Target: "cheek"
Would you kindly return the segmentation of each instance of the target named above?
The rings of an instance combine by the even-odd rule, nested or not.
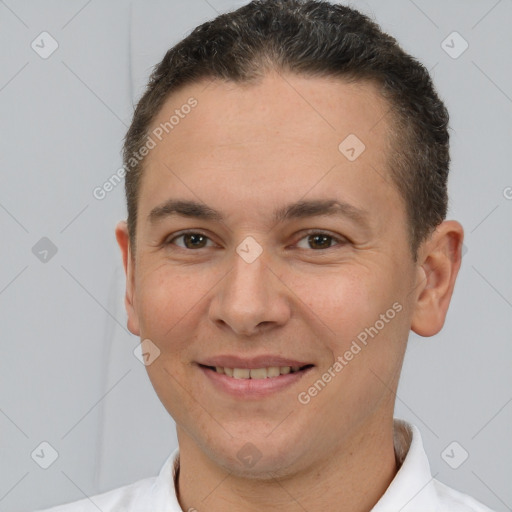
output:
[[[391,385],[396,370],[401,361],[407,338],[405,306],[401,303],[396,274],[367,266],[338,268],[331,276],[319,276],[297,279],[296,286],[301,286],[300,297],[306,297],[307,311],[315,312],[310,317],[321,330],[316,339],[321,340],[330,353],[329,360],[324,360],[322,370],[336,375],[323,399],[344,406],[341,416],[359,408],[371,410]]]
[[[214,285],[207,286],[213,278],[201,275],[190,276],[178,269],[163,265],[157,268],[146,271],[137,282],[137,311],[139,316],[142,336],[152,339],[163,349],[172,350],[178,348],[181,337],[176,335],[184,330],[190,318],[196,317],[207,289]]]
[[[357,267],[348,265],[320,275],[303,275],[296,279],[292,289],[297,290],[297,294],[306,306],[316,323],[322,325],[332,341],[333,348],[339,346],[340,350],[366,327],[373,324],[393,303],[390,278],[386,280],[376,277],[383,273],[360,265]]]

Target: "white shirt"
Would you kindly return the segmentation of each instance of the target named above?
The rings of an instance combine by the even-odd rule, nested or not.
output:
[[[394,434],[395,452],[401,465],[392,482],[371,512],[493,512],[488,508],[473,498],[443,484],[432,477],[428,460],[424,449],[420,432],[415,426],[401,420],[394,419]],[[114,512],[183,512],[176,497],[174,479],[179,449],[176,449],[166,460],[158,476],[140,480],[129,485],[71,503],[36,512]]]

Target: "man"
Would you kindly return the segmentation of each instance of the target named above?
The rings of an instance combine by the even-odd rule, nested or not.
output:
[[[425,69],[365,16],[344,6],[312,1],[257,1],[200,26],[168,52],[155,69],[137,107],[124,146],[128,219],[115,228],[127,278],[125,301],[130,331],[142,339],[149,377],[161,401],[176,422],[179,447],[167,460],[159,475],[52,511],[251,511],[255,510],[364,512],[489,511],[487,507],[433,479],[417,427],[393,418],[395,395],[410,329],[421,336],[433,336],[442,329],[461,262],[462,225],[446,219],[449,158],[448,115]]]

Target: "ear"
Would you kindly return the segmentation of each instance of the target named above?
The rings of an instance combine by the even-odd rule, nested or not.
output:
[[[115,231],[116,239],[121,251],[126,278],[125,306],[128,317],[127,326],[130,332],[136,335],[140,336],[140,330],[138,317],[135,305],[135,297],[134,274],[135,267],[131,251],[129,235],[126,221],[120,221],[117,225]]]
[[[414,311],[412,316],[411,329],[420,336],[432,336],[436,334],[442,329],[454,288],[455,282],[461,263],[461,254],[464,232],[461,224],[455,221],[444,221],[436,229],[430,238],[423,243],[418,252],[418,276],[416,281]]]

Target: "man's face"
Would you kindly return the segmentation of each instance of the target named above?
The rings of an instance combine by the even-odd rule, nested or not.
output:
[[[392,182],[385,162],[389,151],[387,106],[370,84],[272,74],[256,85],[215,82],[190,85],[168,99],[151,128],[164,123],[193,96],[198,104],[152,149],[146,159],[139,200],[136,259],[129,262],[129,330],[157,346],[161,353],[146,369],[162,403],[176,421],[181,445],[187,442],[228,470],[243,474],[296,469],[341,452],[350,453],[365,434],[393,417],[393,400],[411,322],[418,272],[409,251],[405,205]],[[307,370],[262,380],[240,380],[203,366],[225,355],[241,358],[240,362],[223,360],[225,367],[285,367],[290,360],[309,365]],[[195,201],[220,213],[223,221],[175,214],[150,216],[150,212],[170,200]],[[276,221],[273,213],[295,202],[336,200],[347,205],[339,214],[289,215]],[[244,466],[244,450],[259,459],[254,467]],[[363,152],[355,136],[366,146]],[[308,390],[317,383],[317,392]]]

